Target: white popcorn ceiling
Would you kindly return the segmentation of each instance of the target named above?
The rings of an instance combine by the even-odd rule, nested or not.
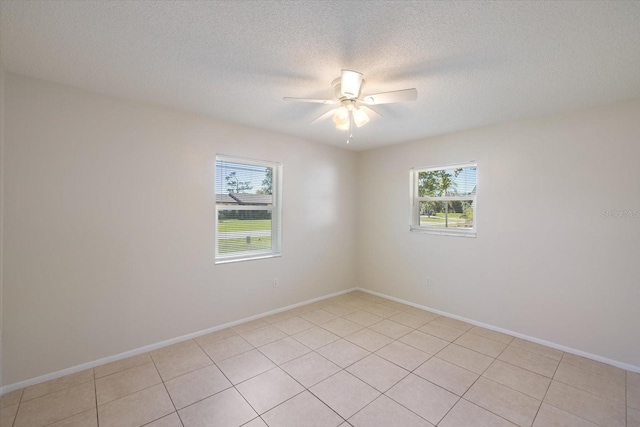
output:
[[[269,1],[0,1],[0,62],[4,70],[109,94],[203,114],[207,116],[357,150],[398,143],[487,125],[595,106],[621,100],[640,98],[640,2],[549,2]],[[420,91],[416,102],[378,106],[384,117],[355,130],[353,143],[345,145],[346,132],[336,130],[330,120],[312,125],[311,121],[332,107],[326,105],[285,103],[281,97],[332,97],[331,83],[343,67],[365,73],[364,94],[414,87]]]

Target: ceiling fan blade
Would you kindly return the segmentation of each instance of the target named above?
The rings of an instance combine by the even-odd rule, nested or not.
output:
[[[360,108],[371,114],[374,117],[378,118],[383,117],[382,114],[381,114],[375,110],[365,105],[362,105],[358,107]]]
[[[414,87],[410,89],[407,89],[373,94],[363,97],[362,102],[369,105],[375,105],[408,101],[412,101],[417,99],[417,91]]]
[[[286,101],[290,101],[301,102],[310,103],[329,104],[334,104],[337,102],[334,100],[306,98],[284,97],[283,100]]]
[[[337,109],[334,108],[327,112],[322,115],[311,122],[311,124],[314,124],[327,118],[333,115]]]
[[[356,98],[360,95],[360,91],[363,79],[363,74],[355,71],[343,69],[341,72],[341,83],[340,83],[342,95],[348,98]]]

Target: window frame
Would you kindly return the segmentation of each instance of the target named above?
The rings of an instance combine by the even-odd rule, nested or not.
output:
[[[282,256],[282,163],[272,161],[246,158],[242,157],[217,154],[215,158],[214,169],[214,182],[217,175],[217,163],[220,161],[246,165],[272,168],[272,206],[256,205],[226,205],[221,203],[215,202],[215,231],[214,235],[215,245],[215,264],[220,264],[278,257]],[[221,254],[219,251],[219,212],[222,211],[246,211],[250,210],[267,211],[271,211],[271,248],[251,251],[244,251],[230,255]],[[214,185],[214,195],[217,195],[217,181]]]
[[[477,161],[468,161],[470,162],[424,167],[415,167],[410,169],[410,221],[409,232],[466,237],[477,237],[477,215],[478,211],[477,196],[478,190]],[[475,194],[472,196],[450,196],[432,197],[426,196],[422,197],[418,196],[418,183],[419,173],[460,168],[465,168],[467,167],[476,167],[476,181]],[[420,203],[426,201],[439,201],[443,202],[458,201],[473,201],[473,227],[464,229],[454,228],[440,228],[421,226],[419,209]]]

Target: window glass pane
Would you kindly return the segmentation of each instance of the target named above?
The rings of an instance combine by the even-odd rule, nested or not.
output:
[[[475,195],[477,178],[476,169],[476,165],[462,168],[453,168],[418,172],[418,197],[429,197],[460,196]]]
[[[473,224],[474,208],[472,199],[462,201],[423,201],[419,202],[419,225],[422,226],[436,228],[473,228]]]
[[[273,205],[273,167],[238,163],[221,160],[216,160],[216,202],[224,204],[259,205]]]
[[[263,250],[270,251],[272,247],[272,212],[269,210],[228,210],[218,209],[218,253],[221,255],[232,255],[238,252],[255,251],[259,251]]]

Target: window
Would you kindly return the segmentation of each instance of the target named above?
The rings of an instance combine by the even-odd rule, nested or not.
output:
[[[438,234],[469,236],[474,237],[476,233],[477,185],[477,167],[476,162],[464,164],[438,167],[420,168],[411,169],[411,231],[420,231]]]
[[[216,213],[217,217],[216,234],[216,263],[280,256],[281,236],[281,165],[278,163],[221,156],[217,156],[215,169],[216,189]]]

